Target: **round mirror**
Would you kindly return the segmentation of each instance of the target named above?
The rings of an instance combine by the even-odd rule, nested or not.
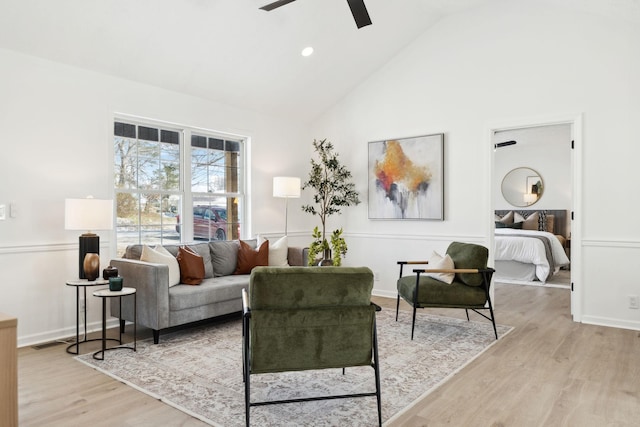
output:
[[[502,182],[501,187],[502,194],[506,201],[512,205],[518,207],[526,207],[534,204],[539,200],[543,193],[543,182],[541,177],[535,170],[524,167],[519,167],[508,172],[505,176]]]

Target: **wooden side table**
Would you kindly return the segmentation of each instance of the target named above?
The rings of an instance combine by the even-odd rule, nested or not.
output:
[[[18,427],[18,381],[17,350],[17,318],[0,313],[0,426],[14,427]]]
[[[93,292],[93,296],[102,298],[102,349],[93,354],[93,358],[97,360],[104,360],[104,354],[106,350],[125,349],[130,349],[137,352],[137,303],[136,288],[124,287],[119,291],[110,291],[109,289],[105,289]],[[114,338],[107,339],[106,334],[106,302],[108,298],[119,298],[120,309],[120,313],[122,313],[122,296],[133,296],[134,300],[134,337],[133,346],[126,346],[122,345],[122,329],[118,326],[119,333],[119,337],[117,340]],[[106,348],[106,340],[116,340],[120,345],[114,347]]]

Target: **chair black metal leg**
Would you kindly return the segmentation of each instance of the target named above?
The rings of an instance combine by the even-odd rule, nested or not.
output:
[[[396,323],[398,320],[399,307],[400,301],[400,297],[399,293],[397,297],[396,314]]]
[[[415,304],[414,303],[413,310],[412,321],[411,340],[413,340],[414,335],[415,323],[416,317],[416,313],[417,309]]]
[[[378,412],[379,427],[383,426],[382,425],[381,402],[380,382],[379,359],[378,355],[377,332],[377,327],[374,320],[373,352],[374,360],[375,367],[374,367],[376,387],[377,408]]]
[[[494,314],[491,301],[492,300],[488,299],[489,309],[493,326],[494,332],[497,341],[498,338],[498,335],[496,326]]]
[[[469,312],[468,314],[468,309],[465,309],[467,320],[470,321]]]
[[[246,316],[243,319],[243,378],[245,386],[245,410],[246,426],[249,427],[250,423],[250,376],[249,355],[250,351],[249,344],[250,346],[249,329],[249,320]]]

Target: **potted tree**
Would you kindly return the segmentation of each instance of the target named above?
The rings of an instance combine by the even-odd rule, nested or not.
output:
[[[326,237],[326,225],[327,217],[341,213],[341,208],[360,204],[358,193],[355,189],[355,185],[351,180],[352,176],[350,171],[345,166],[341,165],[332,143],[324,139],[313,141],[313,146],[319,160],[311,158],[311,167],[308,180],[303,184],[302,189],[310,188],[315,191],[313,205],[303,205],[302,209],[306,212],[320,216],[321,230],[316,226],[313,233],[313,241],[310,246],[308,261],[310,265],[315,265],[317,256],[322,254],[321,264],[332,264],[337,266],[341,265],[341,260],[347,251],[347,246],[342,235],[342,228],[334,231],[329,242]]]

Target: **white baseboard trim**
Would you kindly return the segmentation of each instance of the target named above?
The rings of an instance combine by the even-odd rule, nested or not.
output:
[[[618,319],[594,316],[583,315],[581,319],[581,323],[589,324],[593,325],[609,327],[619,328],[631,330],[636,330],[640,331],[640,321],[629,321]]]
[[[75,342],[76,330],[75,324],[73,326],[58,330],[18,337],[18,341],[17,344],[18,348],[43,344],[56,341],[70,344]],[[87,323],[87,333],[99,332],[102,328],[102,324],[101,321]],[[117,327],[119,327],[119,319],[111,319],[107,321],[107,329]],[[80,339],[82,340],[84,333],[84,327],[81,323],[80,328]]]
[[[381,297],[385,297],[395,299],[397,298],[397,293],[396,291],[392,291],[377,289],[374,288],[372,291],[372,295]]]

